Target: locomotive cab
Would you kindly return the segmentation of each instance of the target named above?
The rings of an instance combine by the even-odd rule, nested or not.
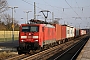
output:
[[[39,25],[33,24],[23,24],[20,26],[19,39],[19,46],[17,50],[20,51],[25,51],[36,50],[40,47],[39,42],[39,36],[40,32],[39,34],[40,29]]]

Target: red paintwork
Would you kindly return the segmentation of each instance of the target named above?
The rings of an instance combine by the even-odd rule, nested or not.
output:
[[[52,28],[44,27],[44,40],[48,40],[55,39],[55,28]]]
[[[56,40],[61,40],[61,25],[57,24],[55,24],[56,32]]]
[[[80,30],[80,35],[82,35],[86,34],[86,30]]]
[[[20,43],[22,39],[23,40],[26,40],[23,42],[35,42],[35,40],[38,40],[39,45],[42,46],[44,42],[48,40],[52,40],[55,39],[56,35],[55,36],[56,31],[55,33],[55,28],[47,27],[46,28],[45,24],[22,24],[20,27],[20,32],[19,37]],[[39,32],[31,33],[33,32],[21,32],[22,28],[22,26],[34,26],[32,25],[37,26],[39,26]],[[20,38],[22,36],[31,36],[29,38],[23,39]],[[32,36],[39,36],[39,38],[37,39],[33,39]],[[30,34],[32,35],[29,35]]]
[[[74,31],[75,36],[80,36],[80,29],[79,28],[75,28],[75,33]]]
[[[66,26],[62,25],[61,28],[61,38],[64,39],[66,38]]]

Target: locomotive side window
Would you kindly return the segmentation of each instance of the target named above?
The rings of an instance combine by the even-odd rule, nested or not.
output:
[[[39,27],[37,26],[23,26],[22,28],[22,32],[38,32],[39,31]]]

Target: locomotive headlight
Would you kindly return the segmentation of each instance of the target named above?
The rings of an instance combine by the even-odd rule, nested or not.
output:
[[[20,40],[23,42],[25,40]]]
[[[21,38],[27,38],[27,36],[21,36]]]
[[[38,36],[33,36],[33,38],[38,38]]]
[[[38,42],[38,40],[34,40],[37,42]]]

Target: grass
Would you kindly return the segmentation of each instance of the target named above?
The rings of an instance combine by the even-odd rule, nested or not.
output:
[[[12,53],[8,51],[9,52],[3,51],[5,52],[0,52],[0,60],[4,60],[8,58],[16,55],[17,54],[12,54]]]

